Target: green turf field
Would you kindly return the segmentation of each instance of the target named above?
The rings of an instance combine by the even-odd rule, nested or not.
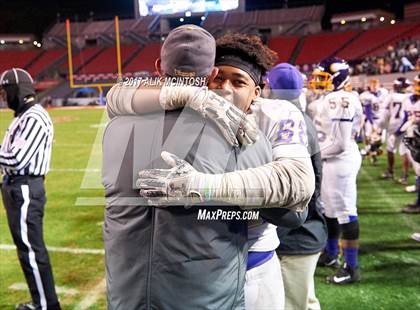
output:
[[[72,252],[65,252],[71,249],[102,249],[101,225],[103,218],[103,206],[100,205],[103,192],[100,186],[100,151],[103,126],[99,125],[106,120],[103,110],[50,110],[55,126],[55,138],[53,152],[52,166],[46,182],[48,200],[46,208],[44,232],[47,245],[54,248],[50,253],[57,287],[65,289],[59,296],[64,309],[106,309],[104,289],[104,258],[101,251],[77,254]],[[415,199],[415,194],[405,194],[401,185],[387,181],[378,180],[385,166],[385,158],[381,157],[377,168],[365,163],[359,175],[358,207],[360,211],[361,233],[361,264],[363,281],[359,284],[345,287],[336,287],[325,284],[325,277],[332,272],[327,269],[318,269],[316,276],[316,290],[323,309],[420,309],[420,244],[410,239],[410,234],[415,231],[420,232],[420,215],[403,215],[399,211],[404,204],[411,202]],[[0,207],[0,309],[13,309],[16,303],[30,300],[28,291],[10,289],[24,282],[15,251],[8,249],[12,242],[7,226],[4,208]],[[11,113],[0,112],[0,138],[11,120]]]

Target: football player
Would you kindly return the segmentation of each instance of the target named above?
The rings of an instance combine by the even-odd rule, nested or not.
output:
[[[254,201],[254,205],[258,203],[288,207],[308,204],[310,197],[302,198],[302,186],[311,188],[306,194],[313,193],[314,183],[314,175],[308,151],[306,147],[307,141],[305,122],[301,112],[289,101],[258,98],[260,94],[259,85],[262,73],[268,69],[267,50],[257,38],[239,34],[225,35],[217,41],[216,65],[220,72],[209,84],[209,88],[220,92],[221,97],[207,89],[189,86],[179,87],[163,86],[158,100],[165,109],[179,108],[186,106],[202,114],[206,111],[214,111],[208,118],[229,118],[233,116],[223,113],[218,115],[214,112],[221,112],[221,106],[228,108],[232,102],[250,115],[254,115],[260,128],[272,144],[274,161],[267,165],[256,168],[217,175],[199,173],[189,164],[171,155],[175,159],[167,164],[176,165],[165,174],[165,169],[140,171],[139,186],[143,195],[154,194],[158,191],[164,193],[171,192],[174,197],[184,197],[190,193],[200,196],[204,200],[219,200]],[[275,226],[261,220],[256,223],[249,223],[249,250],[247,276],[245,291],[246,308],[253,309],[269,308],[283,309],[282,286],[281,273],[275,251],[279,243]],[[145,112],[145,95],[139,96],[133,95],[129,101],[121,100],[117,85],[108,97],[109,108],[121,111],[122,106],[128,103],[139,115]],[[280,190],[286,186],[292,190]],[[172,187],[167,191],[165,186]],[[225,138],[231,136],[224,133]]]
[[[402,184],[407,185],[409,162],[407,149],[403,143],[401,143],[402,135],[396,135],[396,131],[400,127],[404,117],[403,103],[410,95],[407,90],[411,86],[411,82],[406,77],[400,77],[393,81],[393,87],[394,91],[387,96],[384,102],[384,112],[379,123],[382,128],[386,127],[388,137],[387,138],[387,152],[388,164],[387,171],[381,175],[383,179],[393,179],[394,173],[395,154],[398,147],[403,165],[403,172],[402,177],[398,180]]]
[[[414,93],[406,98],[403,102],[404,116],[403,115],[402,125],[397,129],[396,134],[397,135],[405,134],[406,139],[414,139],[411,141],[417,141],[413,138],[416,138],[416,130],[418,134],[418,127],[420,123],[420,74],[415,77],[414,82]],[[402,209],[402,212],[407,213],[420,213],[420,165],[415,159],[416,156],[412,156],[413,152],[408,154],[413,167],[416,174],[416,182],[417,198],[416,203],[407,205],[406,207]],[[416,149],[413,146],[412,148],[415,152]]]
[[[323,176],[321,190],[321,199],[324,205],[324,213],[326,217],[328,230],[328,239],[326,248],[319,261],[319,265],[338,267],[339,240],[341,236],[343,250],[345,262],[337,273],[327,278],[328,283],[341,285],[360,281],[360,274],[358,261],[359,235],[359,225],[356,204],[357,189],[356,184],[356,178],[361,165],[361,156],[354,138],[360,130],[363,114],[363,110],[359,99],[353,94],[343,89],[349,79],[349,66],[346,61],[333,57],[320,62],[314,71],[310,86],[317,91],[325,93],[325,97],[317,101],[316,106],[315,124],[317,128],[321,151],[321,156],[324,162],[323,169]]]
[[[382,113],[382,100],[384,99],[385,93],[382,89],[379,88],[379,81],[376,79],[372,79],[369,83],[368,89],[360,94],[359,98],[361,102],[363,108],[364,114],[364,140],[366,147],[362,154],[369,155],[373,164],[377,162],[376,156],[380,154],[381,128],[380,130],[379,121]]]

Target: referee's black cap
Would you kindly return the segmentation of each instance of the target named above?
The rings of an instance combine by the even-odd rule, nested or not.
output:
[[[0,86],[12,85],[31,84],[31,86],[34,82],[33,79],[29,73],[25,70],[20,68],[13,68],[3,72],[0,77]]]
[[[0,76],[0,86],[7,90],[7,89],[11,88],[12,89],[16,87],[18,95],[20,101],[23,101],[27,97],[31,96],[35,96],[34,82],[32,77],[26,70],[19,68],[13,68],[3,72]],[[12,94],[15,91],[10,90]]]

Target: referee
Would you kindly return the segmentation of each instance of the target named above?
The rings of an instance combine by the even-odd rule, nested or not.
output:
[[[8,107],[14,111],[15,117],[6,132],[0,150],[0,166],[5,173],[1,190],[4,205],[7,213],[8,223],[14,242],[17,248],[18,257],[31,293],[32,301],[27,303],[17,305],[16,309],[20,310],[39,309],[61,309],[55,290],[53,276],[48,254],[43,238],[43,224],[44,206],[46,201],[44,185],[44,177],[49,169],[53,136],[53,124],[48,114],[35,100],[35,93],[31,76],[23,69],[13,68],[2,73],[0,77],[0,89],[1,95],[7,102]]]

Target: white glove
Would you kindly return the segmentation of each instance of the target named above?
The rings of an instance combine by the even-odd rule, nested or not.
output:
[[[199,113],[205,118],[213,121],[219,129],[227,142],[234,146],[239,146],[239,143],[247,145],[255,143],[259,137],[259,131],[254,117],[250,116],[242,111],[225,99],[204,87],[185,86],[181,87],[164,85],[161,90],[160,101],[161,106],[167,110],[172,110],[181,108],[185,106]]]
[[[242,145],[249,145],[253,144],[258,140],[259,136],[259,132],[257,123],[256,118],[254,114],[246,114],[246,119],[241,125],[239,128],[236,136],[239,141]]]
[[[280,207],[301,211],[306,207],[314,191],[314,181],[313,170],[309,157],[307,163],[291,159],[278,160],[260,167],[221,174],[207,174],[198,172],[190,164],[167,152],[162,152],[161,156],[171,169],[149,169],[140,171],[136,185],[140,190],[140,195],[151,199],[153,205],[162,205],[175,204],[188,205],[195,202],[208,201],[216,201],[224,203],[231,203],[245,208]]]
[[[140,196],[147,198],[149,198],[152,204],[159,206],[171,204],[184,204],[186,205],[192,202],[190,198],[198,198],[198,201],[202,201],[200,195],[195,192],[190,190],[190,185],[191,181],[201,174],[187,162],[168,152],[162,152],[161,155],[162,159],[173,168],[167,169],[146,169],[139,172],[136,184],[137,188],[140,189]]]

